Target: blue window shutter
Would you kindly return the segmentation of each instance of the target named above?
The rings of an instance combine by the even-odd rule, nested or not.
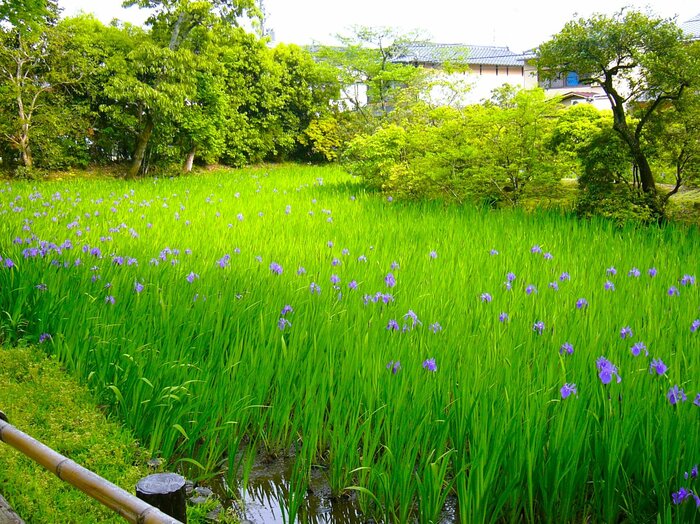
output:
[[[566,79],[566,85],[569,86],[578,86],[579,84],[579,77],[577,73],[575,72],[569,72]]]

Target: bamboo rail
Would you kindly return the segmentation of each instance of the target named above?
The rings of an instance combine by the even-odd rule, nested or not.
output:
[[[54,474],[60,479],[70,484],[111,509],[128,521],[135,524],[181,524],[181,522],[168,515],[71,460],[56,452],[47,446],[9,424],[5,415],[0,410],[0,440],[11,446],[27,456]]]

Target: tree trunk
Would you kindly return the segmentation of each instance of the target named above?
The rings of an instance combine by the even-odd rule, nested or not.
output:
[[[622,104],[613,105],[613,111],[614,121],[613,128],[621,137],[628,147],[633,160],[638,169],[638,174],[642,189],[645,193],[649,194],[656,195],[656,186],[652,171],[646,156],[642,150],[639,141],[631,131],[627,125],[626,118]]]
[[[127,178],[132,179],[136,177],[140,171],[150,137],[154,128],[154,124],[151,116],[147,114],[146,117],[146,124],[144,128],[138,136],[136,149],[133,156],[132,163],[127,175]]]
[[[639,169],[639,177],[641,182],[642,190],[646,193],[655,195],[657,191],[651,167],[645,155],[639,149],[639,155],[635,154],[635,159]]]
[[[23,133],[20,139],[20,144],[21,156],[23,164],[26,168],[33,168],[33,160],[30,146],[29,141],[29,137]]]
[[[184,21],[185,17],[185,13],[181,11],[171,33],[171,38],[169,44],[169,49],[172,51],[176,50],[178,46],[178,39],[181,27]]]
[[[19,133],[19,139],[17,143],[20,149],[23,164],[26,168],[30,168],[33,166],[33,162],[29,139],[29,131],[30,127],[29,118],[25,111],[23,100],[21,95],[17,95],[18,114],[21,125],[21,129]]]
[[[186,159],[185,163],[183,167],[183,171],[187,173],[191,172],[196,153],[196,146],[193,146],[186,158]]]

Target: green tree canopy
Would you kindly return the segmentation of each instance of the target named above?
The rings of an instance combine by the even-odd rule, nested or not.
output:
[[[613,116],[613,128],[627,146],[638,174],[639,185],[645,193],[656,196],[655,180],[642,139],[642,134],[651,117],[664,103],[678,100],[685,90],[698,85],[698,62],[688,50],[682,31],[673,21],[647,15],[637,11],[624,9],[612,16],[597,14],[589,18],[571,21],[552,39],[539,47],[538,66],[541,77],[551,78],[573,71],[577,72],[582,83],[601,86],[610,100]],[[632,124],[628,118],[629,106],[635,102],[640,109],[636,122]]]

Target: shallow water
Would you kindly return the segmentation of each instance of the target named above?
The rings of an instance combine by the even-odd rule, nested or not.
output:
[[[234,507],[239,518],[252,524],[282,524],[287,522],[282,510],[289,496],[289,479],[291,475],[292,459],[288,457],[256,463],[251,470],[246,488],[240,485],[228,490],[223,479],[219,479],[218,486],[213,484],[212,488],[225,501],[224,506]],[[354,495],[338,497],[331,497],[331,491],[322,468],[312,468],[309,488],[296,520],[299,524],[374,524],[375,520],[362,514]],[[453,524],[459,521],[455,498],[449,497],[439,524]],[[236,493],[236,499],[228,499],[223,493]]]
[[[240,518],[255,524],[266,524],[287,523],[282,510],[289,496],[289,479],[291,471],[291,459],[280,458],[270,461],[256,463],[251,470],[246,487],[240,486],[233,488],[233,492],[237,494],[238,500],[229,501],[236,509]],[[363,524],[374,520],[363,518],[354,496],[331,497],[331,491],[322,469],[313,467],[309,487],[296,522],[315,524],[333,523],[342,524]],[[223,485],[214,491],[221,493]]]

